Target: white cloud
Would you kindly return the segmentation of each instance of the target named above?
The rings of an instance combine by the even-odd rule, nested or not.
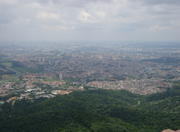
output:
[[[150,31],[157,32],[158,32],[166,30],[169,30],[173,27],[168,26],[170,27],[166,26],[155,25],[150,27]]]
[[[87,23],[91,23],[95,22],[95,18],[89,13],[87,11],[81,10],[83,11],[80,11],[79,17],[78,17],[81,22]]]
[[[38,9],[42,9],[43,7],[40,3],[36,2],[33,2],[28,5],[30,8]]]
[[[47,20],[58,20],[60,18],[59,14],[54,13],[50,12],[41,12],[37,14],[37,18]]]

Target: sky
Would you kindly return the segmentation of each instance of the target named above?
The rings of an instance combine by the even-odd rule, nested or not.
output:
[[[87,41],[180,41],[180,0],[0,0],[0,41],[82,41],[80,40]]]

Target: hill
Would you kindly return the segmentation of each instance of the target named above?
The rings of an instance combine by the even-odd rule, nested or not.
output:
[[[17,102],[13,105],[9,104],[5,104],[1,106],[0,119],[1,120],[0,127],[0,132],[133,132],[159,132],[163,130],[168,128],[176,130],[176,129],[180,129],[179,125],[180,121],[178,117],[180,117],[180,91],[179,87],[175,88],[160,94],[155,94],[147,96],[138,95],[122,90],[123,91],[100,90],[79,91],[72,93],[68,95],[60,96],[50,99],[46,99],[37,100],[33,102],[25,100]]]

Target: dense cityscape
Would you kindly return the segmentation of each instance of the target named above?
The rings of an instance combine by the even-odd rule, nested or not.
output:
[[[169,88],[171,88],[174,83],[180,81],[180,47],[175,43],[170,49],[166,43],[164,47],[160,46],[156,46],[156,42],[152,45],[144,44],[136,45],[115,43],[111,45],[101,44],[97,47],[81,43],[70,43],[68,49],[66,46],[58,47],[58,44],[53,44],[54,48],[49,49],[47,44],[41,51],[38,46],[33,47],[28,47],[20,45],[11,44],[7,45],[1,45],[0,51],[1,55],[0,60],[0,79],[1,77],[0,86],[1,105],[5,102],[13,102],[17,100],[26,99],[50,98],[60,95],[68,94],[74,91],[90,90],[97,89],[127,90],[133,93],[145,95],[165,91]]]

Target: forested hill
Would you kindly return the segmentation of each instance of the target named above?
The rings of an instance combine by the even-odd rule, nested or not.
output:
[[[175,130],[180,129],[180,87],[175,87],[174,89],[170,89],[163,93],[145,96],[136,95],[126,91],[97,90],[86,91],[80,92],[75,92],[68,95],[60,96],[50,99],[42,100],[38,100],[34,102],[27,101],[23,101],[17,102],[12,106],[11,104],[5,104],[1,106],[0,117],[0,132],[160,132],[164,129],[170,128]]]

